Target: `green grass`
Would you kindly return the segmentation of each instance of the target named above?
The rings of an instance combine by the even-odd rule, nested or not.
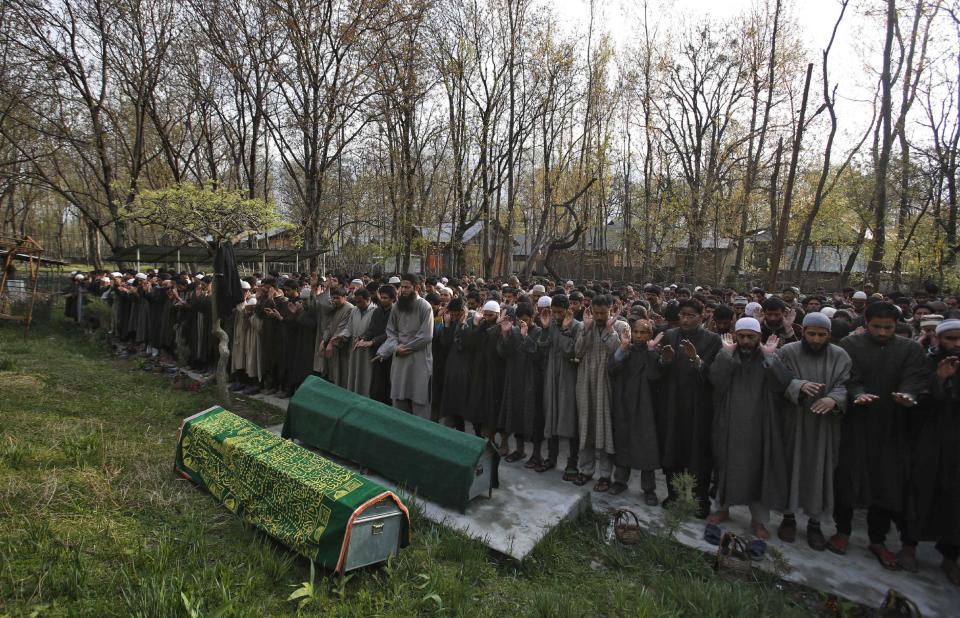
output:
[[[414,511],[414,542],[386,566],[338,578],[319,570],[311,587],[310,563],[242,523],[209,496],[173,474],[174,437],[181,419],[215,403],[213,392],[187,393],[173,390],[169,378],[145,373],[133,362],[109,358],[102,343],[59,320],[37,328],[26,342],[16,326],[0,326],[0,616],[280,616],[301,614],[332,616],[664,616],[807,615],[824,611],[820,595],[782,584],[767,575],[714,575],[706,557],[665,538],[649,537],[635,547],[608,545],[605,516],[590,514],[557,527],[521,565],[493,554],[481,544],[433,524]],[[279,413],[258,403],[234,404],[232,410],[261,424],[280,422]],[[297,589],[303,597],[293,601],[287,599]]]

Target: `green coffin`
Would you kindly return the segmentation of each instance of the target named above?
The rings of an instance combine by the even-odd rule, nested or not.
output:
[[[471,490],[480,471],[490,476],[490,487],[496,487],[498,458],[485,440],[396,409],[339,387],[318,377],[310,376],[290,399],[282,434],[284,438],[296,439],[310,446],[359,464],[438,504],[464,511],[471,497]],[[490,469],[484,470],[483,460]]]
[[[206,489],[232,512],[304,556],[327,568],[341,571],[347,558],[354,521],[366,511],[382,510],[385,501],[393,501],[402,513],[400,544],[405,546],[409,540],[409,514],[397,496],[379,485],[333,462],[279,437],[220,407],[213,407],[183,421],[179,433],[175,467],[180,474]]]

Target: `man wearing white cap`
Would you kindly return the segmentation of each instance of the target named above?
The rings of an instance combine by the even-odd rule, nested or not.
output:
[[[794,375],[785,393],[788,402],[783,409],[789,471],[789,495],[787,509],[778,532],[779,539],[793,543],[796,535],[796,511],[801,508],[808,517],[807,542],[813,550],[822,551],[828,546],[820,525],[822,518],[831,514],[834,506],[834,475],[839,455],[842,415],[847,408],[847,385],[852,363],[850,357],[843,349],[831,343],[832,322],[824,313],[812,312],[804,316],[802,340],[784,345],[780,352],[781,362]]]
[[[474,320],[470,329],[466,334],[465,345],[473,354],[473,378],[469,400],[466,404],[463,418],[473,424],[476,435],[483,435],[489,439],[494,440],[498,426],[504,386],[504,363],[497,350],[500,334],[499,325],[507,321],[506,315],[501,316],[501,305],[495,300],[487,300],[480,311],[474,313]],[[500,455],[504,457],[510,453],[505,434],[500,441]]]
[[[729,507],[735,505],[749,505],[752,533],[762,539],[770,538],[766,526],[771,508],[781,510],[785,509],[787,494],[787,464],[784,449],[782,416],[779,409],[783,392],[790,379],[789,373],[776,356],[778,338],[773,334],[761,345],[761,327],[758,320],[749,317],[738,320],[735,326],[735,338],[728,333],[722,336],[723,348],[717,355],[710,369],[710,380],[714,387],[716,407],[713,423],[713,444],[715,467],[717,475],[717,510],[707,518],[714,525],[729,519]]]
[[[419,283],[419,277],[412,274],[405,274],[400,281],[400,293],[396,305],[390,312],[386,330],[387,338],[377,351],[374,362],[392,357],[391,376],[391,397],[394,407],[430,419],[430,379],[432,372],[433,313],[430,304],[417,294],[416,288]]]
[[[906,536],[900,558],[904,562],[916,564],[915,549],[919,541],[936,541],[936,548],[942,557],[941,567],[950,582],[956,586],[960,586],[960,492],[960,384],[957,377],[960,366],[960,319],[947,319],[937,326],[938,349],[928,358],[929,399],[916,415],[917,431],[912,450],[912,463],[910,487],[913,516],[906,520]]]

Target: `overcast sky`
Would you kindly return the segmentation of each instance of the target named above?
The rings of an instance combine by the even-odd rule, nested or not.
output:
[[[885,4],[879,0],[852,0],[840,25],[830,57],[829,68],[832,82],[839,82],[837,111],[842,143],[856,143],[870,121],[878,75],[868,67],[879,66],[879,54],[883,44],[884,28],[882,18],[867,17],[867,11],[882,12]],[[811,99],[818,102],[822,96],[819,89],[821,53],[828,43],[840,9],[839,0],[783,0],[785,22],[795,24],[791,31],[805,44],[809,61],[815,63]],[[747,11],[754,5],[763,6],[763,0],[649,0],[647,9],[651,25],[663,32],[682,20],[701,17],[725,21]],[[643,0],[596,0],[597,25],[610,33],[620,48],[626,47],[641,32],[636,29],[642,22]],[[553,5],[561,19],[570,26],[586,31],[589,15],[589,0],[554,0]],[[940,19],[944,29],[931,44],[931,55],[944,54],[954,43],[953,33],[947,29],[947,19]]]

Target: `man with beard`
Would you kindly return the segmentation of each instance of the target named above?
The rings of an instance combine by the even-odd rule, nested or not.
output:
[[[733,328],[735,324],[733,309],[726,305],[718,305],[714,310],[712,317],[706,327],[709,331],[719,335],[728,334],[733,334]]]
[[[711,448],[711,430],[713,415],[712,390],[709,378],[710,366],[721,347],[720,336],[701,328],[702,304],[694,298],[676,304],[678,327],[667,330],[662,341],[660,364],[662,373],[661,388],[661,399],[658,409],[657,427],[660,433],[661,459],[668,486],[668,498],[661,504],[666,508],[676,497],[675,479],[682,473],[692,473],[696,484],[695,491],[699,505],[698,516],[704,519],[709,513],[710,502],[708,496],[712,465]]]
[[[573,358],[575,338],[582,324],[574,319],[567,296],[559,294],[553,296],[550,308],[541,311],[540,318],[543,329],[538,340],[538,346],[545,357],[544,394],[544,435],[548,444],[547,458],[535,469],[541,473],[556,466],[559,449],[559,440],[563,438],[569,442],[569,453],[563,477],[565,481],[573,481],[578,476],[578,454],[579,448],[576,397],[577,366]]]
[[[372,367],[372,342],[363,339],[364,334],[368,331],[374,311],[370,298],[370,292],[365,288],[357,288],[353,294],[353,307],[348,323],[348,333],[349,339],[346,343],[349,347],[347,389],[364,396],[369,396]]]
[[[461,431],[465,430],[464,410],[464,396],[469,393],[473,379],[473,354],[468,348],[466,340],[470,332],[468,316],[463,299],[458,297],[451,300],[443,317],[443,325],[438,334],[440,347],[444,350],[445,359],[439,416],[444,423]]]
[[[803,321],[803,339],[782,347],[779,358],[794,376],[785,392],[788,403],[783,408],[786,449],[789,468],[789,492],[787,510],[778,531],[779,538],[786,542],[794,542],[796,535],[795,511],[801,508],[808,517],[807,544],[816,551],[824,551],[828,545],[819,525],[822,517],[832,512],[834,504],[834,477],[840,446],[842,416],[847,407],[847,382],[850,376],[851,362],[849,355],[841,348],[830,343],[832,328],[829,318],[821,312],[807,313]]]
[[[598,492],[605,492],[609,489],[613,454],[615,453],[610,400],[610,381],[607,366],[608,357],[619,347],[621,337],[629,333],[629,325],[611,313],[612,299],[606,293],[595,297],[590,308],[586,310],[582,326],[575,340],[575,356],[578,360],[577,387],[576,395],[580,442],[579,463],[579,474],[574,484],[582,486],[592,479],[595,469],[599,468],[599,478],[593,489]]]
[[[395,307],[391,312],[386,325],[386,339],[377,352],[374,362],[381,362],[385,359],[392,358],[390,395],[395,408],[430,419],[430,379],[432,371],[432,360],[433,314],[429,303],[418,295],[416,289],[419,279],[415,274],[405,274],[400,279],[400,294]]]
[[[942,558],[941,567],[952,584],[960,587],[960,568],[957,561],[960,556],[960,451],[957,447],[960,442],[960,385],[957,377],[960,366],[960,320],[950,319],[939,324],[936,331],[939,344],[937,350],[928,357],[927,368],[929,393],[923,406],[916,411],[914,418],[916,436],[912,449],[912,463],[909,487],[912,513],[905,526],[904,546],[898,561],[907,570],[916,571],[918,567],[915,554],[918,541],[935,541]]]
[[[386,328],[389,317],[396,298],[396,288],[391,285],[383,284],[377,290],[379,303],[371,314],[370,321],[367,329],[361,337],[361,341],[372,355],[387,340]],[[389,358],[375,363],[371,357],[371,370],[369,392],[370,398],[388,405],[392,403],[390,396],[390,372],[393,360]]]
[[[907,422],[917,403],[917,397],[926,387],[925,359],[923,349],[916,341],[894,335],[899,312],[895,306],[882,302],[874,302],[865,309],[866,332],[845,337],[839,345],[850,355],[852,362],[851,378],[848,383],[848,396],[852,404],[843,419],[839,460],[836,472],[834,518],[838,532],[829,540],[828,549],[837,553],[845,553],[849,543],[854,507],[867,507],[869,549],[886,569],[898,569],[897,559],[884,545],[892,521],[903,513],[909,449]]]
[[[501,308],[497,300],[487,300],[480,311],[475,313],[474,320],[465,340],[467,348],[473,356],[473,373],[464,418],[472,424],[477,435],[482,435],[489,440],[494,440],[498,423],[504,383],[504,364],[497,351],[497,346],[500,333],[499,324],[506,321],[506,316],[501,314]],[[500,451],[501,458],[509,454],[506,438],[501,440]]]
[[[796,317],[796,310],[786,305],[782,299],[772,297],[762,302],[763,318],[761,335],[765,341],[771,336],[776,336],[781,346],[797,341],[798,339],[794,325],[794,321]]]
[[[516,448],[504,458],[509,464],[525,458],[524,439],[534,442],[533,453],[525,467],[534,468],[542,461],[541,446],[543,435],[543,420],[542,397],[543,382],[541,356],[536,344],[541,329],[533,321],[534,308],[530,303],[522,302],[516,308],[514,321],[502,321],[500,327],[501,335],[497,344],[497,351],[504,364],[504,385],[498,425],[508,434],[514,434]]]
[[[646,319],[638,319],[633,322],[630,332],[621,332],[620,345],[609,358],[607,367],[611,382],[611,411],[615,449],[614,482],[608,491],[615,496],[626,491],[632,468],[641,470],[641,488],[644,493],[644,501],[649,506],[657,506],[655,471],[660,467],[655,408],[655,384],[660,378],[657,347],[663,335],[653,338],[654,323]]]
[[[772,334],[761,346],[761,326],[755,318],[742,318],[735,324],[735,337],[726,333],[722,338],[722,349],[715,358],[710,370],[710,380],[714,387],[716,414],[713,424],[713,440],[714,460],[717,473],[717,493],[718,509],[707,518],[710,523],[719,524],[729,519],[729,506],[746,504],[750,509],[752,533],[762,539],[770,538],[766,526],[771,508],[781,510],[786,506],[786,462],[783,450],[783,427],[778,403],[790,377],[776,355],[778,337]]]
[[[321,342],[324,353],[326,377],[333,383],[344,388],[348,387],[349,334],[349,324],[353,305],[348,302],[346,291],[340,285],[330,289],[329,296],[330,308],[325,321],[325,328]]]

